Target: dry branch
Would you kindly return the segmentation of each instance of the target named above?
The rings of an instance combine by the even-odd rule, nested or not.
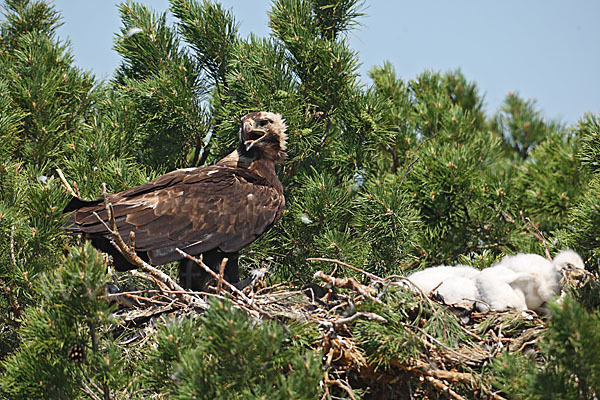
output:
[[[273,316],[259,307],[249,298],[241,291],[231,284],[226,280],[222,279],[222,283],[236,296],[242,301],[235,303],[248,311],[249,309],[259,313],[260,315],[269,319],[273,319]],[[179,249],[176,249],[177,252],[184,257],[193,261],[215,279],[218,281],[219,277],[212,269],[202,262],[202,260],[192,256]]]
[[[222,284],[224,275],[225,267],[228,261],[228,258],[223,258],[219,268],[219,274],[217,284],[217,293],[220,293],[222,288]]]
[[[368,286],[362,285],[353,277],[337,278],[326,274],[321,271],[317,271],[314,275],[314,279],[320,279],[334,287],[341,288],[345,288],[353,290],[366,297],[378,303],[382,301],[373,296],[377,295],[376,294],[376,290]]]
[[[313,258],[308,258],[305,260],[310,261],[318,261],[335,263],[335,264],[346,267],[362,274],[376,281],[380,282],[385,280],[377,276],[359,268],[351,265],[349,264],[336,259],[323,258],[319,257],[315,257]]]
[[[68,193],[72,196],[74,197],[78,197],[76,193],[66,179],[61,169],[56,169],[57,174],[58,174],[60,179]]]
[[[351,323],[359,319],[365,319],[375,321],[381,323],[385,323],[388,321],[377,314],[369,312],[358,312],[348,317],[340,318],[335,319],[331,321],[325,321],[323,320],[319,321],[320,325],[330,328],[337,328]]]

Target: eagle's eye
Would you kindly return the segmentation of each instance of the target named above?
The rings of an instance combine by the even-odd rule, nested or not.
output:
[[[266,126],[269,122],[268,120],[261,120],[258,122],[258,126],[262,127]]]

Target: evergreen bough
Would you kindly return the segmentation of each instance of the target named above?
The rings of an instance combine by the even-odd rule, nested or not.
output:
[[[266,110],[282,113],[288,125],[289,156],[278,172],[285,188],[286,210],[281,222],[242,253],[241,264],[246,267],[267,266],[272,282],[308,283],[317,269],[365,281],[366,274],[305,261],[310,257],[336,258],[382,277],[404,274],[423,267],[461,262],[483,268],[508,253],[556,251],[569,246],[582,254],[593,273],[600,257],[599,118],[589,113],[571,128],[545,118],[534,102],[511,92],[496,115],[486,115],[478,86],[459,71],[425,71],[412,79],[399,78],[390,62],[370,68],[368,85],[358,77],[358,55],[348,44],[348,33],[360,23],[364,4],[355,0],[276,0],[269,12],[270,36],[241,38],[234,14],[214,1],[170,0],[174,24],[167,23],[166,10],[157,13],[141,3],[129,2],[119,5],[123,26],[115,36],[115,49],[123,59],[112,79],[105,83],[74,65],[69,43],[56,37],[61,18],[54,6],[42,0],[5,0],[0,40],[0,398],[201,398],[317,398],[325,379],[315,350],[331,337],[321,325],[322,342],[308,329],[252,319],[222,299],[201,316],[188,314],[151,320],[150,337],[142,344],[129,344],[135,327],[122,320],[107,301],[108,278],[106,260],[91,247],[64,236],[61,211],[69,199],[58,177],[60,169],[84,198],[96,198],[104,181],[110,192],[122,191],[174,168],[211,164],[229,152],[238,139],[239,117],[249,111]],[[598,396],[597,365],[598,285],[591,282],[554,310],[537,359],[507,353],[493,367],[477,371],[463,365],[462,370],[485,380],[496,380],[507,397],[542,398],[550,393],[567,398],[594,398]],[[383,315],[388,322],[360,320],[348,332],[360,354],[382,369],[416,361],[427,349],[423,341],[427,334],[449,348],[474,345],[473,337],[466,337],[456,317],[440,306],[396,288],[382,289],[381,303],[364,303],[358,309]],[[117,288],[141,287],[140,280],[118,275]],[[355,396],[378,391],[357,378]],[[464,383],[453,388],[468,397],[470,387]],[[350,396],[342,388],[334,396]],[[525,319],[514,323],[515,332]]]

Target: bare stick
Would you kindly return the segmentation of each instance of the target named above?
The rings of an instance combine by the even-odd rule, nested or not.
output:
[[[166,292],[171,290],[168,285],[157,279],[151,275],[141,272],[137,270],[129,270],[128,272],[131,276],[143,279],[153,283],[153,284],[157,285],[160,289],[160,291]],[[111,241],[111,243],[115,243],[113,242]],[[182,291],[178,291],[176,292],[180,292]]]
[[[320,279],[330,284],[335,287],[341,288],[345,288],[354,290],[360,294],[376,302],[381,304],[381,301],[373,296],[376,294],[374,289],[368,286],[363,285],[359,283],[356,279],[351,277],[341,278],[335,278],[322,272],[323,271],[317,271],[314,275],[314,279]]]
[[[427,376],[426,379],[428,381],[437,389],[443,392],[447,392],[451,397],[457,400],[467,400],[466,398],[460,395],[454,391],[445,383],[440,380],[439,380],[432,376]]]
[[[446,350],[447,352],[452,353],[458,357],[465,359],[472,362],[479,363],[479,360],[474,359],[467,356],[456,351],[445,344],[439,340],[429,334],[423,329],[417,326],[406,324],[407,327],[417,330],[430,340]]]
[[[217,282],[217,293],[220,293],[222,288],[223,277],[224,275],[225,267],[228,261],[228,258],[223,258],[221,264],[220,264],[218,281]]]
[[[259,313],[263,316],[269,319],[274,319],[269,313],[261,309],[250,299],[241,291],[234,286],[226,280],[221,281],[232,293],[236,295],[243,300],[244,303],[253,310]],[[177,252],[184,257],[193,261],[202,268],[210,275],[214,278],[218,280],[218,275],[209,267],[205,264],[199,259],[177,248],[176,249]],[[245,309],[246,309],[242,303],[237,305]]]
[[[101,393],[101,395],[106,399],[111,399],[110,393],[104,391],[93,382],[82,367],[80,364],[79,368],[83,375],[86,380],[92,385],[94,389]],[[95,393],[86,383],[85,381],[81,381],[82,389],[88,396],[94,400],[102,400],[102,398]]]
[[[135,249],[135,233],[132,229],[132,231],[130,231],[129,240],[129,246],[131,249]]]
[[[368,312],[358,312],[350,316],[343,318],[339,318],[333,321],[318,321],[320,325],[330,328],[336,328],[353,322],[359,319],[365,319],[375,321],[381,323],[386,323],[387,321],[386,319],[374,313]]]
[[[552,256],[551,258],[550,253],[547,244],[547,240],[543,234],[531,220],[528,216],[523,219],[535,230],[536,237],[541,241],[543,246],[544,246],[546,258],[551,261],[552,261]]]
[[[15,226],[13,225],[11,226],[10,243],[10,254],[12,263],[14,267],[17,267],[17,262],[14,249],[15,247],[15,241],[14,237],[15,231]]]
[[[91,389],[85,382],[81,382],[82,387],[82,391],[89,397],[93,400],[102,400],[99,396],[94,393]]]
[[[81,198],[80,192],[78,188],[78,186],[76,181],[75,180],[73,184],[75,192],[78,198]]]
[[[219,279],[219,276],[209,267],[201,260],[185,252],[180,249],[176,248],[177,252],[184,257],[193,261],[198,265],[204,269],[210,275],[217,280]],[[223,280],[223,284],[230,289],[234,293],[239,296],[244,300],[249,301],[246,295],[235,287],[225,280]]]
[[[74,190],[73,190],[71,186],[66,179],[61,169],[56,169],[57,174],[58,174],[61,181],[65,187],[67,191],[70,195],[74,197],[78,197]]]
[[[405,363],[394,360],[390,360],[391,365],[407,371],[413,372],[433,378],[437,380],[436,382],[427,379],[439,389],[450,388],[441,381],[442,380],[453,382],[459,382],[468,385],[472,385],[475,381],[475,377],[469,373],[432,368],[430,365],[420,360],[413,359],[410,366],[406,365]],[[480,389],[494,400],[504,400],[506,399],[491,391],[486,385],[481,385]],[[449,394],[458,399],[462,399],[464,398],[454,392]],[[445,386],[439,386],[440,383]]]
[[[323,258],[319,257],[314,257],[312,258],[308,258],[305,260],[310,261],[316,261],[331,262],[351,269],[357,272],[359,272],[372,279],[378,281],[383,281],[383,279],[377,276],[359,268],[346,263],[336,259]]]
[[[404,171],[403,175],[400,182],[400,186],[402,185],[409,172],[411,171],[414,165],[417,161],[419,159],[415,159],[415,157],[417,153],[423,145],[433,139],[433,137],[430,137],[420,142],[417,147],[414,151],[411,156],[408,164]]]

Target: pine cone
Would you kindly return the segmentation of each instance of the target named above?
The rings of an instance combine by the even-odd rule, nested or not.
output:
[[[78,344],[74,344],[68,351],[67,354],[68,358],[73,361],[77,363],[82,363],[85,359],[85,349],[82,345]]]

